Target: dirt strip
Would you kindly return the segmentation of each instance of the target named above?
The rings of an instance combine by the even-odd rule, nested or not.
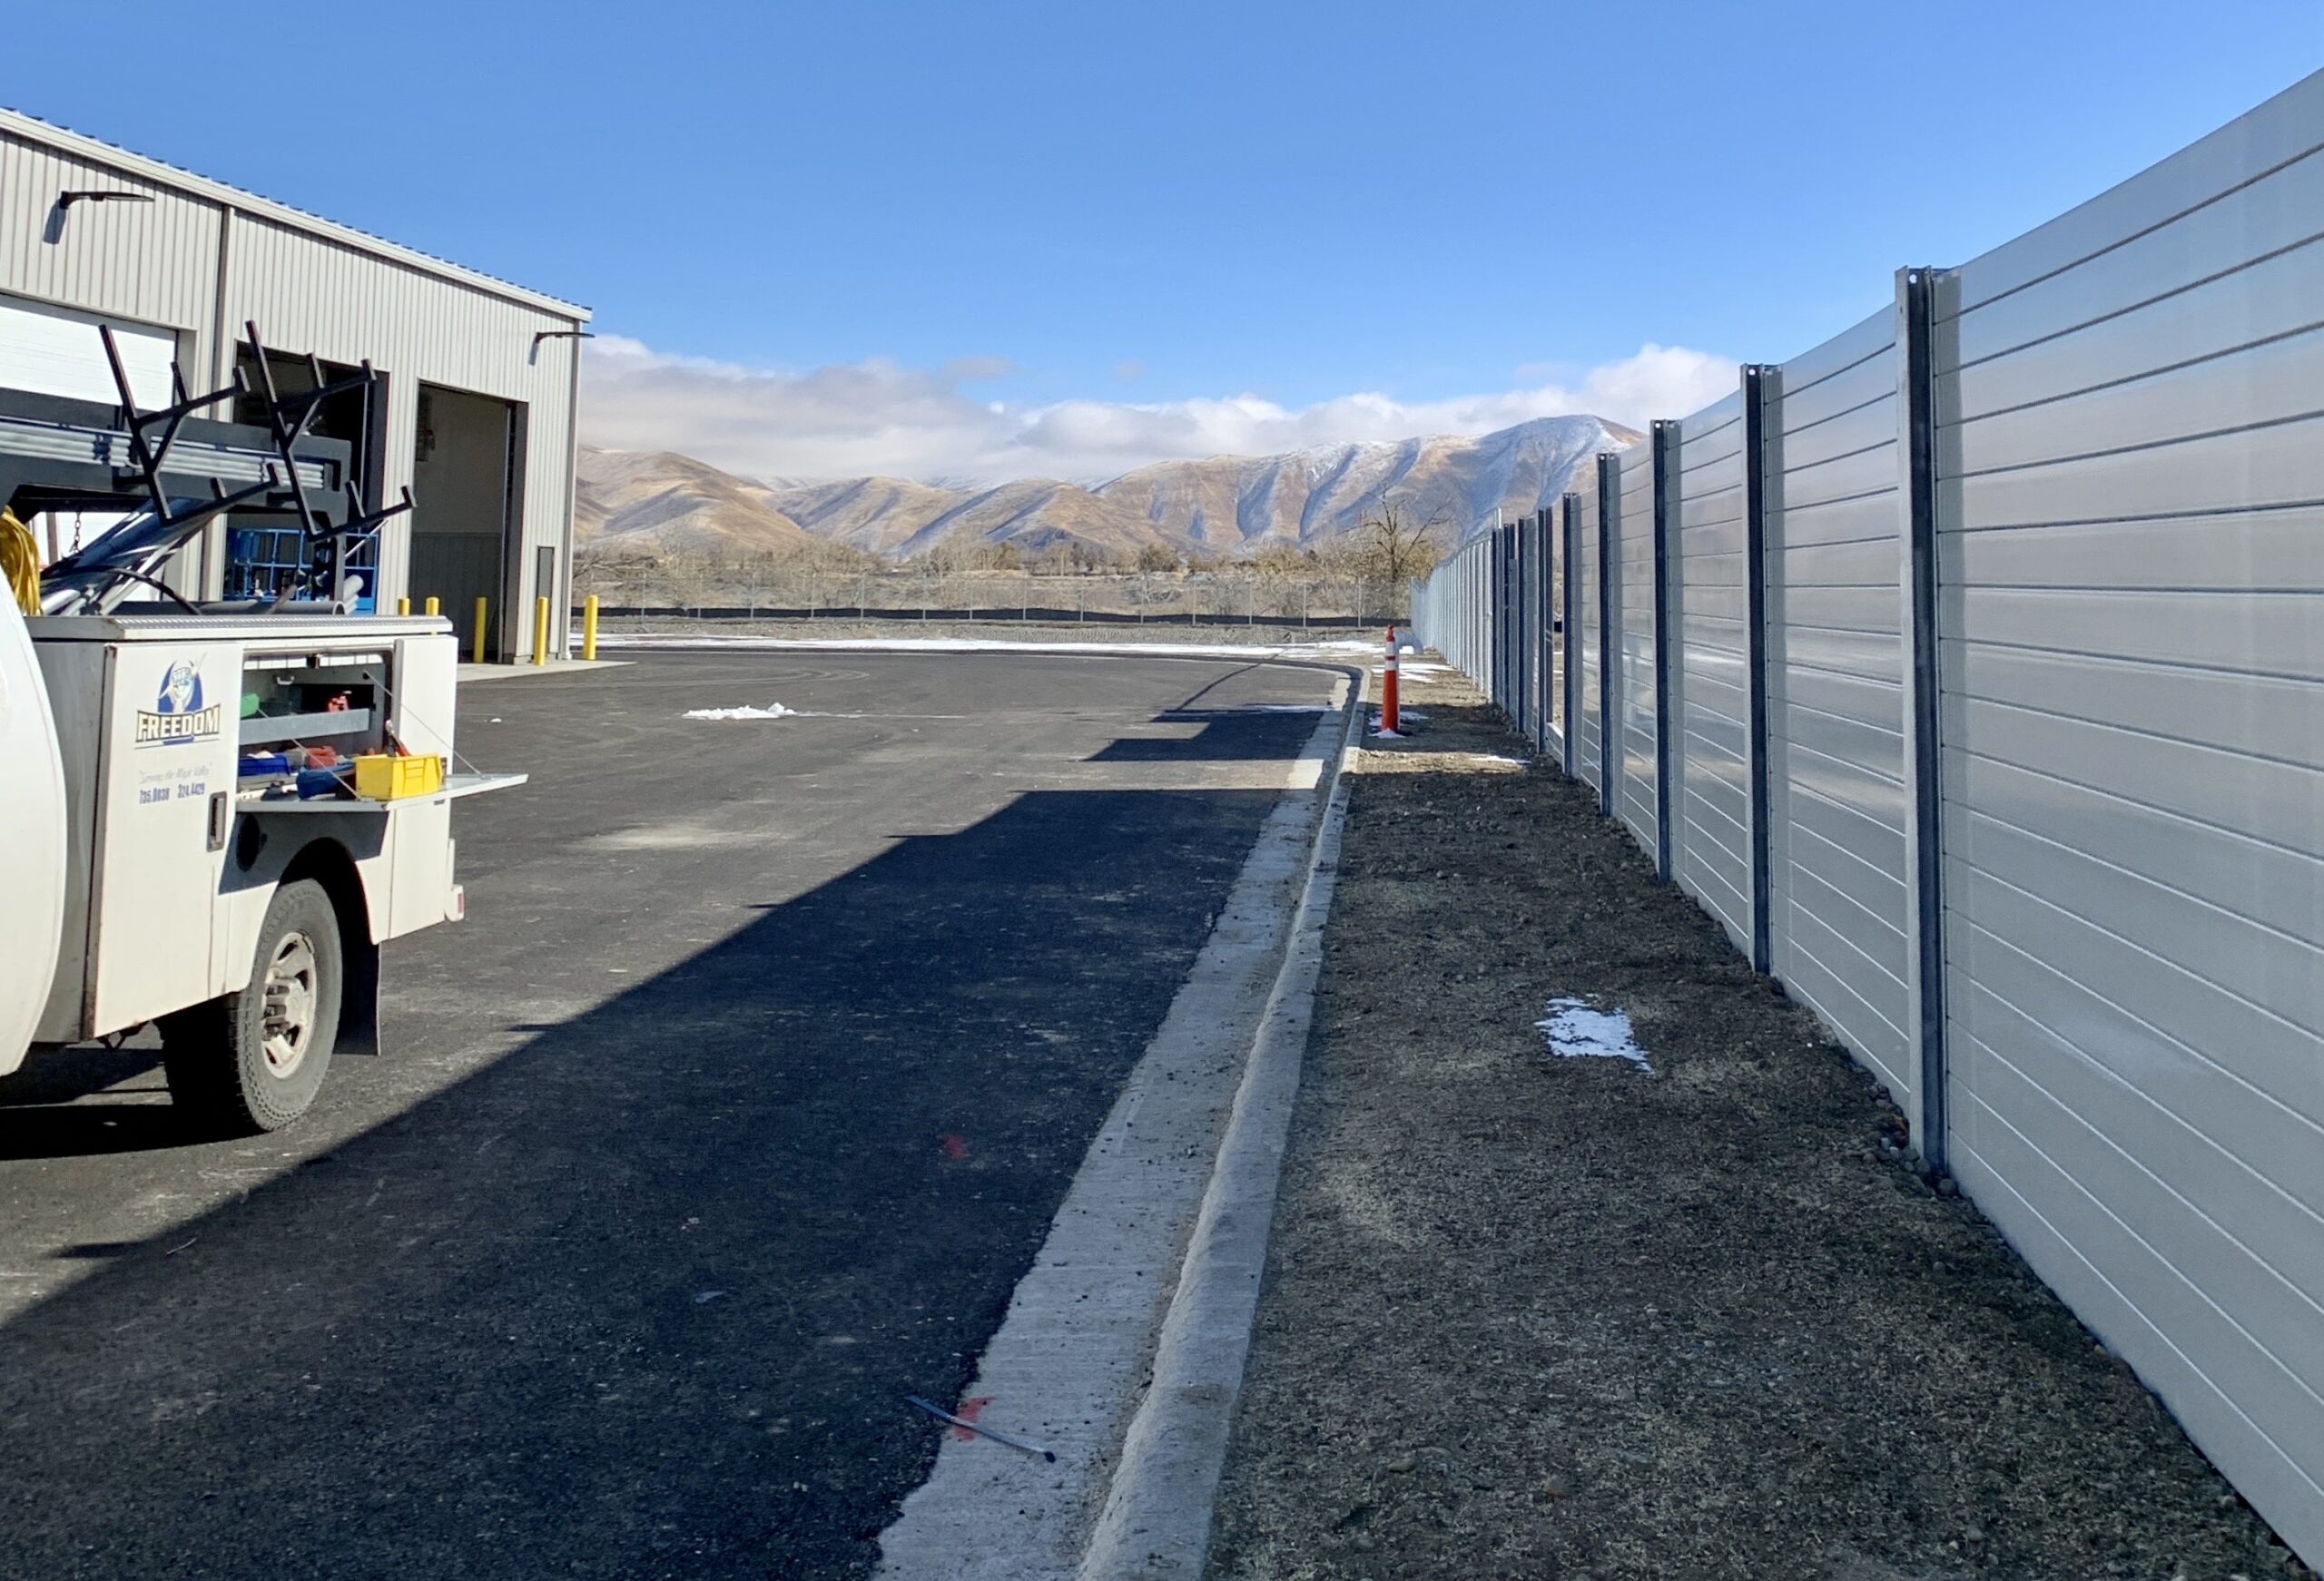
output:
[[[1590,1577],[2305,1577],[2308,1574],[2194,1449],[2154,1399],[2037,1281],[1977,1213],[1893,1163],[1894,1110],[1806,1012],[1750,972],[1712,922],[1595,809],[1594,795],[1535,765],[1458,676],[1424,668],[1404,694],[1431,716],[1423,734],[1364,754],[1353,790],[1319,998],[1243,1402],[1218,1507],[1209,1574],[1225,1581],[1350,1576]],[[1533,1024],[1566,995],[1628,1011],[1652,1071],[1616,1058],[1554,1058]]]

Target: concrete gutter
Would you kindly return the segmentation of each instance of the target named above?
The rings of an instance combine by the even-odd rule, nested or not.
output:
[[[1344,794],[1338,776],[1364,712],[1361,673],[1333,664],[1344,680],[1340,698],[1301,753],[1188,977],[1098,1134],[962,1400],[937,1402],[1052,1451],[1054,1462],[956,1430],[948,1434],[931,1475],[881,1537],[881,1576],[901,1581],[1034,1581],[1169,1573],[1178,1581],[1197,1576],[1248,1340],[1317,966]]]
[[[1246,1067],[1159,1342],[1150,1389],[1130,1428],[1107,1502],[1079,1569],[1080,1581],[1121,1581],[1133,1577],[1199,1577],[1206,1556],[1213,1511],[1255,1321],[1281,1172],[1298,1089],[1335,876],[1347,790],[1343,773],[1332,774],[1289,944]],[[1359,692],[1341,748],[1342,770],[1354,752],[1354,722],[1364,717]]]

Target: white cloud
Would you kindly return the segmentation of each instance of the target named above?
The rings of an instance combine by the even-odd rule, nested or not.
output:
[[[665,355],[635,340],[607,334],[587,344],[582,418],[584,442],[621,450],[675,449],[743,475],[763,478],[812,478],[877,474],[928,480],[993,482],[1032,476],[1097,481],[1157,460],[1227,454],[1268,455],[1308,447],[1436,434],[1480,434],[1540,417],[1587,412],[1638,427],[1653,417],[1687,415],[1736,388],[1736,364],[1703,352],[1649,344],[1634,356],[1561,378],[1557,368],[1521,369],[1520,388],[1432,401],[1404,402],[1381,393],[1355,393],[1292,408],[1251,394],[1150,404],[1080,399],[1035,407],[975,398],[960,386],[1010,370],[1004,358],[975,358],[925,370],[879,359],[796,373],[753,369],[711,359]]]

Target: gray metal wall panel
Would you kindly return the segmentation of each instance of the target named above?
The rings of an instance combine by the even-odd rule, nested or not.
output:
[[[1771,964],[1775,972],[1910,1109],[1915,1081],[1908,1036],[1905,830],[1909,817],[1903,731],[1905,658],[1901,636],[1902,503],[1897,491],[1897,360],[1892,312],[1877,314],[1781,368],[1767,442]]]
[[[1723,486],[1709,485],[1696,486],[1689,480],[1682,480],[1679,525],[1689,554],[1700,553],[1703,546],[1694,542],[1696,534],[1722,534],[1718,546],[1730,553],[1740,554],[1744,541],[1742,524],[1744,506],[1739,478]],[[1722,476],[1730,466],[1739,476],[1739,464],[1735,457],[1719,464],[1718,472]]]
[[[1791,501],[1783,510],[1786,542],[1794,551],[1816,544],[1886,543],[1895,540],[1896,505],[1893,489],[1808,507]],[[1776,493],[1776,484],[1770,483],[1770,493]]]
[[[1894,349],[1893,305],[1885,303],[1877,310],[1812,349],[1782,364],[1783,399],[1787,404],[1796,398],[1803,401],[1803,410],[1815,410],[1815,388],[1820,383],[1876,356],[1884,356]],[[1772,426],[1779,432],[1787,425],[1780,416]]]
[[[2311,78],[2211,138],[1957,272],[1940,337],[1941,715],[1954,1168],[2029,1259],[2149,1381],[2250,1500],[2310,1557],[2324,1547],[2324,645],[2311,604],[2324,580],[2324,78]]]
[[[1682,423],[1677,449],[1679,537],[1674,548],[1679,672],[1684,678],[1679,712],[1673,873],[1679,883],[1716,918],[1739,948],[1748,953],[1751,933],[1747,597],[1744,584],[1743,472],[1740,391]]]
[[[1575,555],[1579,698],[1576,722],[1577,777],[1592,787],[1602,789],[1604,781],[1604,698],[1600,662],[1600,580],[1601,575],[1597,529],[1598,496],[1595,461],[1586,459],[1577,466],[1574,476],[1577,511],[1580,516]]]
[[[1940,543],[1945,583],[1952,587],[1977,584],[2001,587],[2072,589],[2087,585],[2090,564],[2106,565],[2110,587],[2179,592],[2191,588],[2232,588],[2241,584],[2235,566],[2265,565],[2274,587],[2299,591],[2324,590],[2324,511],[2302,509],[2205,516],[2200,531],[2190,531],[2184,519],[2100,522],[1945,535]]]
[[[2176,444],[2312,416],[2319,368],[2324,368],[2324,333],[2310,331],[2129,381],[2064,397],[2041,406],[2038,419],[2022,420],[2018,410],[1961,424],[1949,434],[1950,470],[1965,476]],[[2311,270],[2324,276],[2324,266],[2310,260]]]
[[[1616,652],[1620,668],[1614,691],[1619,721],[1611,735],[1619,755],[1615,813],[1650,856],[1658,849],[1658,690],[1655,660],[1653,461],[1651,442],[1624,451],[1620,457],[1620,496],[1615,530],[1620,559],[1615,566]]]
[[[1681,445],[1688,447],[1700,447],[1699,454],[1707,458],[1738,449],[1741,442],[1742,399],[1740,389],[1679,421]],[[1728,430],[1733,430],[1726,441],[1714,441],[1714,436]]]
[[[2035,345],[2016,329],[1991,339],[1982,355],[1963,345],[1956,349],[1962,365],[1939,385],[1940,415],[1951,420],[1964,408],[1992,414],[2146,376],[2221,353],[2292,335],[2317,324],[2319,313],[2312,294],[2315,241]],[[1962,337],[1984,327],[1988,313],[1982,309],[1955,326]],[[2319,175],[2317,202],[2324,205],[2324,175]]]

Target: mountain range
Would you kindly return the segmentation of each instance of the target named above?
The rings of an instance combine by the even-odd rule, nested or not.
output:
[[[1462,539],[1502,515],[1527,514],[1558,496],[1577,463],[1600,451],[1638,443],[1640,434],[1589,415],[1539,418],[1482,436],[1443,436],[1322,447],[1267,457],[1157,462],[1094,486],[1034,477],[982,488],[956,488],[880,476],[771,484],[739,477],[681,454],[580,450],[576,529],[584,545],[716,555],[792,554],[829,543],[895,559],[914,556],[941,543],[1011,544],[1029,553],[1075,545],[1110,557],[1129,557],[1148,547],[1234,558],[1275,545],[1312,549],[1354,532],[1385,505],[1416,523],[1438,522]]]

